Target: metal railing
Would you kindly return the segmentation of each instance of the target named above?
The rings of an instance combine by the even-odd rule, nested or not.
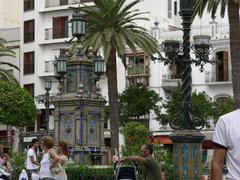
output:
[[[52,60],[50,61],[45,61],[45,72],[54,72],[54,61]]]
[[[93,0],[45,0],[45,6],[46,8],[51,7],[55,7],[59,6],[70,5],[80,3],[84,3],[93,2]]]
[[[230,82],[232,80],[231,75],[231,71],[223,72],[215,72],[205,71],[205,83],[223,82]]]
[[[162,74],[162,79],[163,81],[170,80],[178,80],[182,78],[180,77],[178,77],[177,74],[173,74],[169,73],[170,74]]]
[[[71,33],[72,29],[71,26],[66,27],[52,28],[46,28],[45,31],[45,40],[56,39],[67,38],[72,37],[72,31]]]
[[[229,24],[217,24],[216,29],[216,30],[213,38],[212,36],[210,26],[211,25],[200,26],[192,27],[191,33],[190,34],[191,38],[196,35],[202,35],[200,34],[207,35],[208,35],[212,37],[212,38],[219,39],[224,39],[229,38]],[[177,30],[175,31],[159,31],[159,35],[157,35],[159,41],[169,40],[177,40],[182,41],[183,33],[183,31],[181,30]]]
[[[127,69],[127,75],[130,76],[134,76],[145,75],[149,75],[149,66],[143,65],[129,65]]]

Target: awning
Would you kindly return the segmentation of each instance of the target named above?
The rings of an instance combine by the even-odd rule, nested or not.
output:
[[[159,139],[161,144],[173,144],[172,140],[170,138],[165,136],[164,138],[164,136],[160,136]]]
[[[202,149],[214,149],[214,142],[213,144],[212,140],[204,140],[202,143]]]
[[[151,143],[156,144],[173,144],[172,140],[167,136],[154,136],[150,137],[150,139]]]

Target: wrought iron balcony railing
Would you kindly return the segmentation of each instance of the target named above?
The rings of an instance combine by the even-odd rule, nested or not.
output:
[[[222,83],[226,82],[230,82],[232,81],[231,72],[232,71],[220,72],[214,72],[206,71],[205,74],[205,83],[215,83],[222,82]]]
[[[84,3],[93,2],[93,0],[45,0],[45,6],[46,8],[53,7],[68,5],[76,4],[80,3]]]
[[[229,24],[217,24],[216,27],[215,31],[213,32],[210,25],[192,27],[191,33],[190,34],[191,38],[194,36],[201,34],[207,35],[211,36],[211,39],[224,39],[229,38]],[[183,32],[182,30],[178,30],[174,31],[175,30],[169,31],[163,31],[161,30],[153,33],[159,41],[162,41],[170,39],[175,40],[179,40],[181,41],[183,36]]]
[[[129,65],[127,69],[127,76],[144,76],[149,75],[149,66],[143,65]]]
[[[45,40],[56,39],[64,38],[68,38],[72,37],[71,32],[71,26],[67,26],[69,27],[62,27],[50,28],[46,28],[45,31]]]

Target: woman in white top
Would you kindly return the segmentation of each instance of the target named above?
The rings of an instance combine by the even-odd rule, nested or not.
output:
[[[68,155],[67,143],[64,141],[60,141],[58,145],[57,151],[58,149],[58,155],[59,163],[61,167],[61,171],[56,175],[56,180],[67,180],[67,175],[65,169],[67,165],[68,159],[69,153]]]
[[[44,152],[43,151],[43,156],[40,164],[41,164],[40,168],[39,175],[40,180],[55,180],[55,174],[50,170],[56,165],[58,161],[58,157],[55,150],[53,148],[54,142],[52,137],[48,136],[44,136],[43,138],[42,136],[40,143],[41,147]]]

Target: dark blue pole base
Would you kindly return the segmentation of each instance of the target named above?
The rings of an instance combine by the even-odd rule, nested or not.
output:
[[[204,138],[204,136],[200,131],[190,130],[185,130],[181,131],[176,131],[169,136],[170,138],[173,142],[173,154],[174,160],[173,158],[174,166],[174,179],[177,180],[198,180],[201,178],[202,172],[202,145],[201,143]]]

